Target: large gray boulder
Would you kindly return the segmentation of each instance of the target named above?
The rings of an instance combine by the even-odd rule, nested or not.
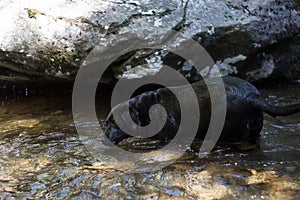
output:
[[[141,38],[149,36],[158,38],[167,30],[173,29],[193,38],[205,47],[220,68],[223,73],[235,74],[251,81],[256,81],[268,78],[277,78],[296,79],[300,77],[300,52],[299,35],[300,19],[299,2],[295,0],[258,0],[254,1],[246,0],[223,1],[219,0],[188,0],[161,1],[137,0],[114,0],[110,1],[100,0],[95,1],[81,0],[54,0],[50,1],[28,0],[0,0],[0,68],[0,78],[16,80],[57,79],[73,79],[86,56],[94,47],[105,48],[115,42],[116,36],[128,33],[135,35]],[[173,67],[182,72],[190,79],[197,80],[199,74],[195,73],[187,63],[183,61],[174,63],[169,53],[139,51],[120,58],[111,68],[111,73],[116,77],[135,77],[151,75],[159,71],[160,67],[157,63],[173,63]],[[138,65],[149,62],[149,68],[144,68]]]

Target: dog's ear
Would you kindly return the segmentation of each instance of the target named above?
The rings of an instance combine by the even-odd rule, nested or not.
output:
[[[139,112],[131,105],[129,105],[129,112],[131,113],[129,113],[134,123],[135,123],[140,126],[142,126],[142,125]]]

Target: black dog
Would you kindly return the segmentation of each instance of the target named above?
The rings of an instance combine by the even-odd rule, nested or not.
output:
[[[285,116],[300,112],[300,104],[297,104],[285,106],[273,106],[269,104],[261,97],[260,93],[253,85],[246,81],[235,77],[226,76],[222,78],[225,86],[227,103],[226,120],[220,137],[218,142],[237,143],[247,141],[255,143],[259,137],[263,124],[263,111],[274,117],[277,116]],[[164,107],[168,114],[166,123],[159,133],[152,137],[155,139],[166,140],[172,139],[175,135],[180,123],[181,115],[179,103],[173,93],[167,88],[163,88],[153,91],[143,93],[129,100],[129,105],[130,115],[134,122],[141,126],[144,126],[150,123],[150,119],[148,115],[149,108],[155,104],[160,104]],[[197,96],[200,109],[201,117],[197,134],[195,139],[204,139],[208,128],[211,116],[211,99],[206,85],[204,81],[200,81],[191,85]],[[108,126],[105,134],[112,143],[117,144],[121,141],[131,136],[122,131],[116,124],[111,113],[107,118]],[[174,88],[181,92],[185,92],[185,85]],[[121,103],[113,109],[119,109],[122,105]]]

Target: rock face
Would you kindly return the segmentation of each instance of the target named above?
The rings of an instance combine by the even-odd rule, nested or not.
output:
[[[50,1],[28,0],[0,0],[0,22],[2,26],[0,32],[0,78],[17,80],[24,79],[34,80],[39,79],[53,79],[57,78],[74,79],[78,70],[84,59],[95,46],[102,48],[112,45],[117,35],[128,33],[144,38],[150,35],[155,38],[161,36],[165,30],[174,30],[179,31],[199,42],[209,53],[223,72],[237,75],[251,81],[257,81],[269,78],[300,79],[300,46],[299,42],[300,32],[300,6],[298,0],[258,0],[254,1],[246,0],[225,1],[211,0],[180,0],[168,1],[128,0],[124,1],[118,0],[107,1],[103,0],[92,1],[82,0],[54,0]],[[191,81],[198,80],[199,76],[187,63],[179,59],[175,64],[171,54],[142,50],[127,55],[117,61],[113,64],[107,79],[113,79],[112,73],[117,77],[121,76],[134,77],[145,76],[158,72],[163,63],[168,64],[180,71]],[[149,63],[148,69],[138,65]]]
[[[244,10],[247,13],[248,17],[254,19],[247,23],[234,25],[230,27],[220,27],[216,29],[214,34],[210,35],[206,33],[197,34],[195,38],[200,40],[201,43],[215,60],[222,60],[227,57],[232,57],[239,54],[247,56],[245,60],[236,64],[236,75],[253,82],[268,78],[295,79],[300,78],[299,63],[300,56],[299,51],[299,47],[300,26],[299,22],[300,18],[299,10],[299,1],[265,1],[265,4],[259,6],[252,11],[247,5],[240,4],[235,8]]]

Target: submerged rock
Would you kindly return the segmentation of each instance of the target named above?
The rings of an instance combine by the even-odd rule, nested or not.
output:
[[[108,1],[84,1],[56,0],[43,2],[28,0],[19,1],[3,0],[0,4],[0,23],[5,25],[0,29],[0,78],[13,80],[26,79],[32,80],[60,78],[73,80],[84,59],[94,47],[105,48],[115,43],[114,39],[119,35],[129,33],[142,38],[149,37],[158,38],[168,30],[173,29],[193,38],[205,47],[224,73],[234,74],[252,81],[256,81],[268,78],[276,78],[299,79],[300,75],[299,59],[300,55],[299,32],[300,25],[299,2],[295,0],[268,0],[244,1],[240,0],[230,1],[202,0],[204,1],[191,0],[183,1],[179,0],[154,2],[146,0]],[[159,52],[151,52],[140,50],[139,54],[133,53],[117,60],[108,74],[107,79],[114,79],[112,75],[116,77],[141,77],[157,73],[163,64],[171,63],[174,68],[182,72],[188,80],[192,82],[199,79],[199,74],[193,71],[192,67],[184,61],[173,63],[168,54]],[[148,64],[146,68],[141,65]]]

